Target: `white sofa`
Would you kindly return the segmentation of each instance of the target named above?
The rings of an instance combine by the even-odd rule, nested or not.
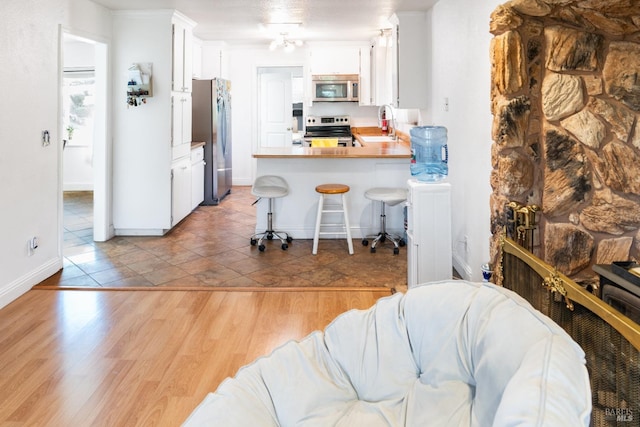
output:
[[[350,426],[556,426],[588,426],[591,412],[591,392],[582,350],[559,326],[533,308],[517,294],[497,286],[456,280],[430,283],[381,299],[369,311],[353,310],[340,315],[322,332],[315,332],[299,342],[290,342],[241,369],[234,378],[225,380],[214,393],[210,393],[185,422],[183,426]]]

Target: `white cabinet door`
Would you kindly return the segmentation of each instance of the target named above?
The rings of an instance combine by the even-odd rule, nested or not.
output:
[[[427,17],[426,12],[399,12],[392,17],[391,21],[395,24],[392,36],[392,64],[391,68],[392,88],[392,97],[393,105],[401,109],[418,108],[423,109],[428,107],[428,68]]]
[[[191,27],[176,21],[173,25],[173,61],[172,59],[173,76],[172,91],[191,92],[191,83],[193,75],[193,37]]]
[[[313,48],[310,53],[311,74],[360,74],[360,48],[356,46],[353,47],[333,47]]]
[[[195,209],[204,199],[204,176],[205,172],[204,153],[204,148],[202,147],[191,150],[191,164],[192,168],[191,173],[192,180],[191,187],[191,210]]]
[[[359,90],[359,105],[363,106],[376,105],[372,103],[371,86],[372,82],[371,75],[372,77],[371,56],[371,47],[361,47],[359,54],[360,67],[359,72],[360,77]]]
[[[172,91],[183,91],[184,83],[184,35],[185,27],[178,23],[173,23],[173,46],[172,69]]]
[[[392,97],[392,77],[391,73],[392,63],[392,54],[396,52],[390,46],[392,42],[390,34],[382,39],[378,38],[372,47],[371,62],[371,87],[372,105],[376,105],[393,104]]]
[[[183,82],[183,91],[188,92],[192,92],[193,66],[193,34],[191,28],[185,28],[183,36]]]
[[[408,241],[408,264],[407,268],[409,289],[423,282],[451,279],[452,273],[451,211],[451,187],[449,183],[424,183],[411,178],[408,182],[409,191],[407,211],[408,215],[407,231]]]
[[[171,137],[173,156],[173,160],[187,155],[190,149],[191,138],[192,110],[192,99],[190,93],[179,92],[172,94],[172,107],[171,116],[172,120]]]
[[[172,167],[171,196],[171,226],[174,226],[188,215],[191,211],[191,162],[189,156],[185,159],[177,163]]]
[[[173,148],[181,144],[182,136],[181,137],[182,129],[182,111],[183,97],[181,93],[177,93],[172,95],[171,100],[171,118],[172,122],[171,131],[171,142]]]
[[[192,140],[192,99],[191,94],[184,94],[182,104],[182,128],[180,134],[182,143],[186,144],[190,144]]]

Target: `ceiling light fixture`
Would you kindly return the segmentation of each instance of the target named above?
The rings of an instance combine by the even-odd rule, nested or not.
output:
[[[287,39],[287,33],[280,33],[270,44],[269,49],[273,51],[279,47],[283,47],[285,52],[292,52],[296,46],[299,47],[303,45],[302,40],[295,40]]]
[[[389,38],[391,37],[392,33],[392,29],[390,28],[383,28],[385,29],[380,29],[380,33],[378,37],[378,46],[385,47],[390,43]]]

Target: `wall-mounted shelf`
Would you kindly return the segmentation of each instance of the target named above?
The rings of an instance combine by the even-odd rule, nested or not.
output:
[[[146,103],[146,98],[153,96],[152,91],[152,63],[140,63],[136,64],[132,64],[128,69],[127,92],[127,104],[130,106],[137,106]]]

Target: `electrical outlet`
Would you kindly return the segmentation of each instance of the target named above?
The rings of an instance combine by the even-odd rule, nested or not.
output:
[[[449,99],[450,98],[446,97],[444,99],[444,111],[447,112],[449,111]]]

